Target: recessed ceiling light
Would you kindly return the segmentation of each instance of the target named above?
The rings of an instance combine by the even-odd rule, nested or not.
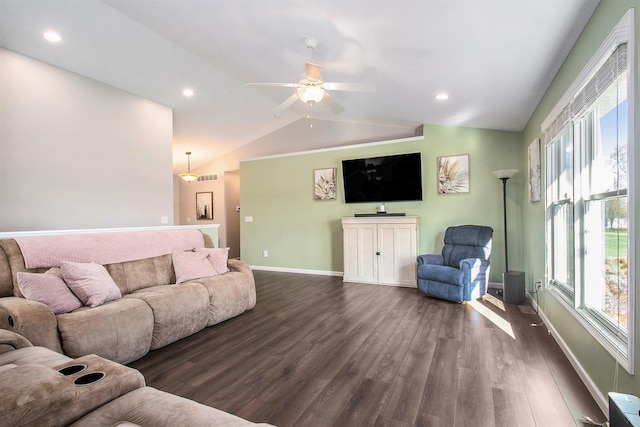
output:
[[[186,97],[192,97],[194,95],[194,91],[190,88],[185,88],[182,93]]]
[[[54,31],[46,31],[43,35],[44,38],[48,41],[52,43],[59,43],[62,39],[59,33],[58,33]]]
[[[435,96],[435,98],[438,100],[447,100],[449,97],[450,96],[446,93],[440,93]]]

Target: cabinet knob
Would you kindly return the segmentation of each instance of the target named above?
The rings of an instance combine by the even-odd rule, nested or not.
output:
[[[380,253],[379,251],[375,253],[377,254],[375,255],[378,255],[379,257]]]

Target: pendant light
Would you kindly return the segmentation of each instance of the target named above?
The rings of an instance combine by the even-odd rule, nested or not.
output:
[[[186,153],[188,160],[188,172],[179,174],[180,179],[181,178],[189,183],[196,180],[199,176],[198,174],[192,173],[191,174],[190,167],[190,156],[192,153],[188,151]]]

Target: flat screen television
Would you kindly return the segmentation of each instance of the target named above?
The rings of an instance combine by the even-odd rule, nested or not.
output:
[[[390,155],[386,156],[356,159],[342,160],[345,201],[347,203],[410,201],[422,201],[421,153],[410,153],[408,154]]]

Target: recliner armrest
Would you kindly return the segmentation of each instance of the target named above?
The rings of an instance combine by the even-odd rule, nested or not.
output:
[[[32,301],[21,297],[2,297],[0,300],[0,328],[12,331],[28,339],[33,345],[45,347],[49,348],[57,352],[62,353],[62,348],[57,327],[57,319],[54,313],[49,306],[36,301]]]
[[[4,353],[4,352],[32,346],[32,344],[24,337],[14,332],[4,329],[0,329],[0,353]]]
[[[444,259],[442,255],[440,254],[425,254],[423,255],[419,255],[417,258],[417,264],[420,265],[428,264],[433,265],[444,265]]]

